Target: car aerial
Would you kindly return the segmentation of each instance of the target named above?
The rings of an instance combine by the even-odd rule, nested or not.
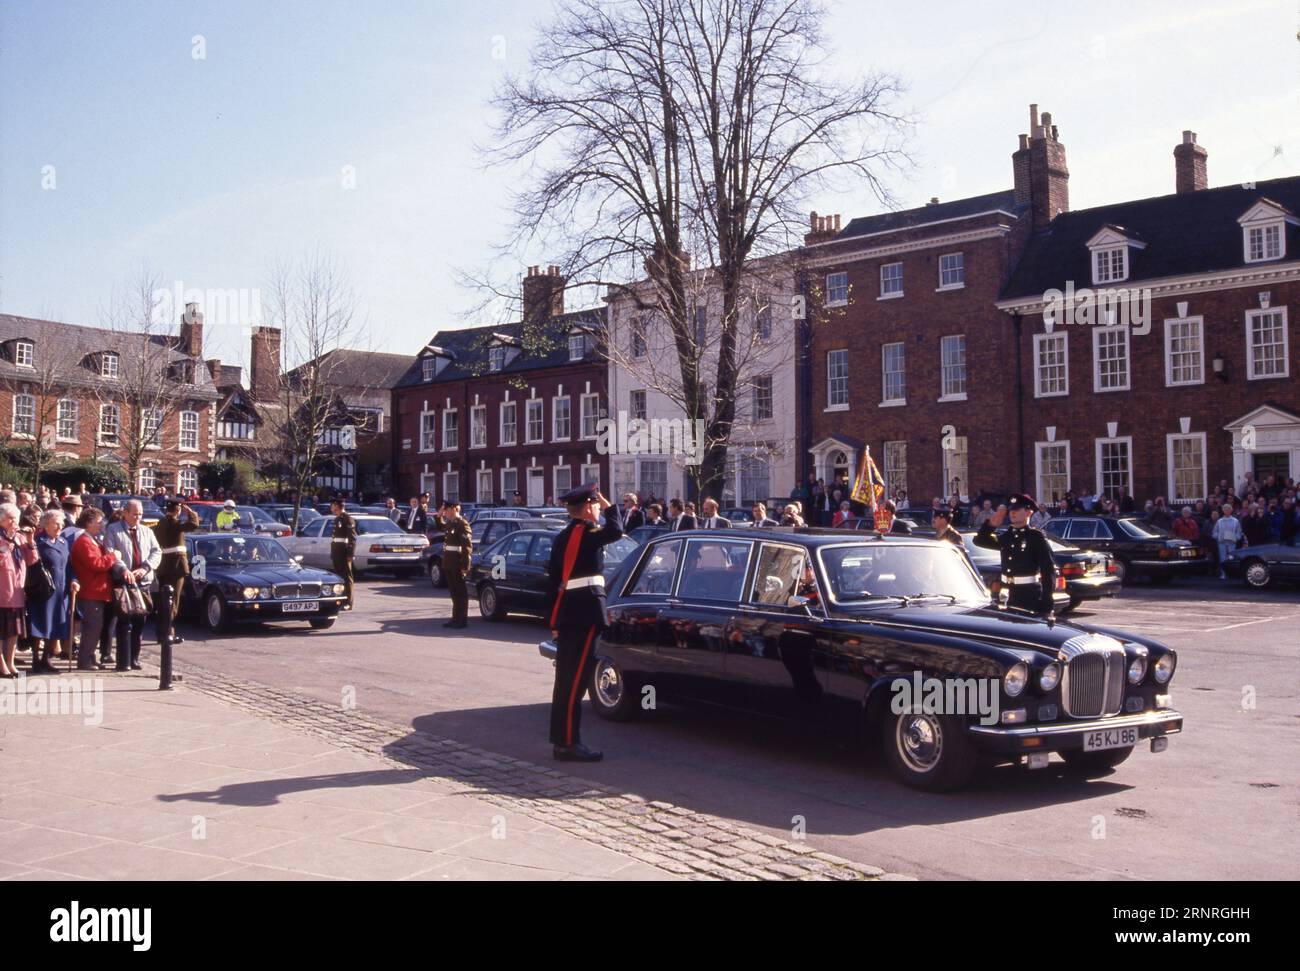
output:
[[[258,506],[238,505],[234,508],[239,518],[234,532],[264,534],[276,537],[288,537],[291,532],[290,527],[269,514],[266,510]],[[217,517],[222,511],[225,505],[218,503],[195,503],[190,506],[199,517],[201,526],[204,530],[217,531],[216,524]]]
[[[1048,542],[1057,571],[1056,584],[1053,595],[1055,613],[1061,614],[1076,608],[1083,602],[1114,596],[1122,586],[1118,577],[1113,558],[1104,553],[1081,550],[1048,536]],[[999,551],[975,545],[976,530],[959,530],[969,556],[992,593],[1001,597],[1003,590],[1001,579],[1001,559]]]
[[[596,642],[590,697],[597,714],[617,722],[639,714],[645,689],[652,688],[658,701],[697,700],[833,727],[838,738],[862,729],[878,742],[897,777],[910,786],[937,792],[961,787],[984,760],[1025,763],[1031,768],[1044,768],[1057,752],[1070,770],[1089,775],[1107,772],[1127,758],[1142,739],[1161,752],[1184,720],[1171,706],[1170,685],[1177,661],[1175,651],[1148,637],[1075,622],[1049,621],[1023,611],[996,608],[966,554],[954,544],[915,536],[857,536],[838,531],[782,528],[759,531],[690,531],[657,537],[630,554],[607,585],[609,625]],[[542,656],[554,656],[554,643],[542,641]],[[809,566],[815,586],[800,583]]]
[[[408,533],[385,517],[359,514],[353,516],[357,532],[353,561],[354,576],[370,571],[391,572],[401,576],[415,576],[421,568],[421,554],[428,545],[427,537]],[[334,517],[324,516],[300,526],[296,534],[283,540],[285,547],[291,554],[303,555],[305,565],[325,569],[332,565],[331,555]]]
[[[511,612],[543,617],[551,610],[549,559],[553,543],[560,529],[530,528],[517,531],[473,554],[468,585],[477,597],[481,616],[492,621],[502,620]],[[625,536],[600,548],[602,572],[608,581],[625,558],[639,547],[635,541]]]
[[[1228,577],[1243,579],[1247,585],[1259,589],[1267,587],[1275,580],[1300,580],[1300,547],[1278,543],[1271,543],[1231,550],[1220,566]]]
[[[564,523],[554,519],[528,518],[481,518],[471,523],[471,532],[474,549],[478,550],[494,544],[509,534],[525,529],[541,529],[557,531],[564,527]],[[429,546],[422,552],[421,565],[434,587],[446,587],[446,579],[442,570],[442,557],[445,534],[439,529],[429,535]]]
[[[142,515],[141,522],[146,526],[151,527],[159,522],[163,514],[161,509],[156,504],[152,496],[145,496],[125,494],[93,494],[90,498],[91,503],[105,513],[105,517],[111,517],[112,513],[122,508],[127,501],[134,500],[139,501],[142,506]]]
[[[1048,535],[1084,550],[1104,552],[1113,556],[1116,574],[1122,583],[1134,576],[1145,576],[1154,584],[1168,583],[1174,576],[1203,574],[1208,566],[1204,549],[1190,541],[1173,537],[1166,531],[1135,517],[1090,515],[1062,515],[1048,521],[1042,528]]]
[[[313,628],[325,629],[334,625],[340,606],[346,602],[346,587],[335,573],[303,567],[276,538],[254,534],[225,532],[221,533],[191,533],[186,536],[187,553],[191,566],[191,580],[183,586],[178,615],[195,617],[212,631],[221,631],[240,621],[307,620]]]

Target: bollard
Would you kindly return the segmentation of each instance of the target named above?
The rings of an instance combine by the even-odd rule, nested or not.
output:
[[[172,679],[172,646],[171,637],[173,617],[173,586],[166,584],[160,584],[157,617],[157,632],[161,653],[159,690],[170,690]]]

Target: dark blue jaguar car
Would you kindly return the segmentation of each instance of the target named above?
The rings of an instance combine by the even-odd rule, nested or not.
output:
[[[326,629],[333,626],[347,595],[341,577],[327,571],[303,567],[275,538],[253,534],[198,533],[187,536],[187,547],[192,573],[190,581],[185,584],[179,608],[180,614],[194,616],[212,631],[224,631],[237,621],[307,620],[313,628]]]

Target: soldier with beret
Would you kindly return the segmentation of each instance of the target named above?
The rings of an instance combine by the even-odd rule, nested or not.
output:
[[[964,549],[964,544],[961,535],[951,524],[951,510],[947,507],[941,506],[934,509],[932,516],[932,520],[937,539],[952,543],[958,547]]]
[[[161,548],[162,558],[155,572],[159,584],[173,586],[173,621],[170,641],[175,645],[184,640],[175,633],[174,616],[178,613],[185,580],[191,573],[186,549],[185,534],[200,529],[200,519],[195,511],[178,499],[166,500],[164,507],[164,516],[154,525],[153,530]],[[162,597],[158,600],[160,610]]]
[[[442,626],[454,629],[467,628],[468,591],[466,582],[470,571],[472,548],[472,534],[470,524],[460,514],[460,502],[452,498],[443,502],[435,521],[444,530],[444,543],[442,555],[442,570],[447,582],[452,604],[452,618]]]
[[[1025,494],[1013,494],[1005,506],[1001,506],[982,526],[973,542],[980,546],[1001,551],[1001,582],[1008,592],[1008,605],[1046,616],[1052,614],[1055,567],[1048,539],[1043,532],[1029,525],[1029,518],[1037,508],[1035,501]],[[1012,525],[1000,536],[995,531],[1009,515]]]
[[[331,529],[331,560],[333,571],[343,579],[346,588],[347,604],[341,609],[352,610],[354,602],[354,585],[353,564],[357,535],[356,523],[352,516],[346,511],[343,500],[337,498],[331,501],[330,508],[335,517]]]
[[[555,601],[550,616],[550,626],[557,645],[556,675],[551,710],[550,737],[555,759],[574,761],[599,761],[604,755],[587,747],[580,741],[580,702],[594,669],[595,638],[607,625],[604,580],[601,570],[601,548],[624,535],[617,510],[605,514],[603,528],[598,522],[598,515],[612,506],[595,485],[585,485],[560,497],[572,518],[553,543],[548,569]]]

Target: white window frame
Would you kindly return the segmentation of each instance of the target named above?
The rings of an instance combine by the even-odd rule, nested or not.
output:
[[[1132,495],[1135,479],[1133,440],[1131,436],[1118,436],[1111,438],[1098,438],[1094,440],[1095,482],[1096,490],[1094,494],[1100,496],[1106,491],[1103,486],[1102,451],[1104,445],[1124,443],[1127,447],[1128,463],[1127,477],[1128,481],[1128,494]]]
[[[969,437],[964,435],[955,436],[951,439],[955,445],[958,441],[962,443],[962,448],[947,448],[943,446],[944,437],[940,435],[941,463],[943,478],[943,484],[940,495],[946,498],[955,493],[952,487],[953,472],[957,471],[950,460],[958,454],[963,455],[963,462],[961,468],[962,475],[957,477],[962,483],[956,491],[957,495],[964,497],[970,495],[969,448]]]
[[[646,357],[648,348],[645,321],[638,319],[632,319],[630,323],[630,349],[631,357],[635,360],[640,360]]]
[[[1092,329],[1093,357],[1093,388],[1095,393],[1106,393],[1131,390],[1132,381],[1132,361],[1129,328],[1123,324],[1110,326],[1097,326]],[[1123,333],[1124,363],[1124,385],[1103,388],[1101,382],[1101,364],[1099,353],[1103,334]]]
[[[141,426],[140,433],[142,441],[146,443],[144,447],[148,449],[160,450],[162,446],[165,416],[161,408],[147,408],[142,410],[140,416]]]
[[[472,405],[470,411],[471,423],[469,433],[470,437],[469,448],[486,448],[488,444],[488,420],[486,404]],[[482,429],[481,441],[476,441],[475,433],[476,429]]]
[[[900,489],[907,491],[907,440],[892,440],[883,442],[882,457],[880,469],[885,482],[886,498],[896,495]],[[897,461],[901,456],[901,462]]]
[[[422,359],[422,378],[423,382],[432,382],[436,376],[436,359],[430,355]]]
[[[1033,353],[1034,357],[1034,398],[1069,396],[1069,350],[1068,333],[1034,333]],[[1063,358],[1063,390],[1057,391],[1043,391],[1041,378],[1044,365],[1042,361],[1042,345],[1059,340],[1061,342]]]
[[[1194,432],[1190,433],[1173,433],[1166,435],[1166,444],[1167,496],[1170,503],[1176,502],[1176,491],[1175,487],[1176,471],[1174,467],[1174,448],[1175,440],[1190,440],[1199,442],[1200,452],[1200,489],[1195,495],[1182,497],[1182,501],[1193,501],[1207,498],[1208,492],[1207,448],[1207,437],[1205,432]]]
[[[425,410],[420,413],[419,444],[418,452],[429,453],[437,450],[439,427],[435,410]],[[432,418],[432,427],[428,426]]]
[[[499,413],[499,444],[503,446],[517,444],[518,434],[518,418],[517,401],[503,401],[500,406]],[[512,419],[508,426],[506,420],[507,410],[512,415]],[[510,430],[509,438],[506,434],[507,426]]]
[[[757,304],[755,308],[754,333],[756,341],[765,342],[771,339],[773,327],[773,303],[770,294],[760,293],[757,298]]]
[[[200,430],[200,412],[189,410],[179,412],[178,421],[178,451],[192,451],[197,452],[199,448]],[[186,425],[186,418],[193,418],[193,445],[186,445],[187,430]]]
[[[199,485],[199,477],[197,469],[192,466],[183,466],[178,469],[177,483],[178,491],[182,494],[188,494],[189,491],[198,491]]]
[[[1182,318],[1169,318],[1164,321],[1165,333],[1165,382],[1167,387],[1205,384],[1204,321],[1200,315]],[[1196,353],[1199,363],[1197,376],[1191,379],[1174,380],[1173,341],[1173,325],[1194,324],[1196,328]]]
[[[544,404],[541,398],[526,399],[525,418],[525,430],[524,444],[540,444],[544,442],[544,431],[545,427],[544,414]],[[539,418],[536,424],[540,432],[537,438],[532,437],[533,422],[531,415],[534,405],[536,407]]]
[[[582,361],[587,354],[586,335],[581,333],[569,334],[568,341],[568,361],[573,362]],[[575,354],[575,349],[579,352]]]
[[[489,372],[492,373],[500,372],[505,367],[506,349],[503,345],[497,345],[488,348]]]
[[[826,412],[848,410],[850,406],[848,375],[848,348],[838,348],[827,351],[826,358],[827,391]],[[832,371],[832,359],[834,355],[843,355],[843,376],[836,376]],[[842,385],[843,401],[836,401],[835,390]]]
[[[441,434],[440,438],[441,450],[448,451],[457,449],[459,444],[459,432],[458,409],[454,408],[443,409],[441,416]],[[448,444],[448,431],[454,431],[454,436],[451,445]],[[453,430],[450,426],[453,422],[455,426]]]
[[[648,397],[645,389],[634,389],[629,392],[628,411],[630,420],[648,420]],[[638,409],[636,405],[639,394],[641,407]]]
[[[907,399],[906,372],[906,341],[882,343],[881,348],[882,379],[881,392],[881,407],[906,405]],[[902,357],[901,368],[894,371],[887,370],[887,355],[890,348],[901,348]],[[892,373],[900,375],[902,396],[891,397],[888,395],[889,377]]]
[[[113,403],[102,403],[99,410],[99,420],[96,433],[96,440],[98,444],[114,447],[121,443],[121,416],[120,407]],[[111,415],[113,431],[111,437],[105,437],[105,415]]]
[[[1286,254],[1286,243],[1285,220],[1280,219],[1273,221],[1250,225],[1243,227],[1244,262],[1251,263],[1270,262],[1284,258]],[[1273,255],[1268,255],[1268,230],[1276,230],[1277,252]],[[1252,257],[1252,233],[1259,233],[1262,241],[1261,246],[1261,255]]]
[[[60,398],[56,404],[56,442],[79,442],[80,403],[77,399],[67,398]],[[72,435],[65,434],[63,428],[65,423],[65,419],[71,421]],[[69,406],[69,415],[65,416],[64,409],[65,405]]]
[[[1092,251],[1092,283],[1098,284],[1122,282],[1129,278],[1129,264],[1128,243],[1098,248]],[[1116,269],[1114,258],[1117,254],[1119,258],[1119,265]]]
[[[515,466],[503,467],[500,471],[500,497],[508,504],[512,502],[514,493],[519,492],[518,473],[519,469]],[[513,487],[507,487],[505,477],[508,473],[514,475],[514,480]]]
[[[901,260],[880,265],[880,296],[877,298],[881,300],[901,298],[904,294],[903,264]],[[891,284],[895,282],[892,272],[887,279],[886,272],[897,267],[897,289],[886,289],[887,281]]]
[[[580,396],[580,440],[593,440],[598,437],[599,411],[599,393],[586,393]],[[591,422],[591,430],[588,434],[588,421],[589,417]]]
[[[34,395],[24,392],[18,392],[13,395],[12,404],[12,433],[14,437],[26,440],[34,439],[38,431],[36,415],[36,399]],[[30,423],[31,431],[20,431],[19,421],[20,401],[30,402],[30,407],[23,409],[30,412],[25,416]]]
[[[34,368],[34,346],[31,341],[20,340],[15,342],[15,364],[18,367],[29,368]]]
[[[1041,502],[1049,502],[1050,490],[1045,486],[1044,474],[1043,453],[1044,449],[1056,449],[1065,448],[1065,488],[1062,493],[1069,492],[1072,463],[1071,446],[1069,439],[1055,441],[1040,441],[1035,443],[1035,498]]]
[[[493,499],[493,486],[494,476],[491,468],[481,468],[475,471],[476,502],[482,505],[492,504]],[[483,487],[485,480],[487,484],[486,495]]]
[[[964,289],[964,250],[960,252],[941,254],[938,261],[939,273],[939,284],[937,291]],[[953,282],[945,282],[945,274],[954,275],[958,278]],[[951,265],[945,267],[944,260],[956,260],[955,266]]]
[[[441,476],[442,484],[442,499],[445,501],[449,499],[460,500],[459,488],[460,482],[460,475],[459,471],[444,471]],[[447,488],[449,483],[455,483],[455,490]]]
[[[751,403],[751,422],[765,422],[774,420],[775,412],[774,379],[772,374],[755,375],[752,386]],[[760,382],[766,382],[766,410],[760,410]]]
[[[847,306],[849,288],[847,272],[842,271],[828,274],[825,279],[826,291],[824,307],[838,307]],[[838,297],[833,296],[838,293],[843,295]]]
[[[941,368],[940,373],[941,383],[939,402],[967,401],[968,371],[965,335],[960,333],[955,335],[943,335],[940,340]],[[948,364],[945,359],[945,341],[960,341],[960,364]],[[960,390],[949,391],[949,371],[955,371],[959,368],[960,372]]]
[[[598,489],[603,489],[603,484],[600,480],[600,464],[592,463],[590,464],[584,464],[580,466],[580,484],[593,484],[597,485]]]
[[[1283,306],[1247,311],[1245,315],[1245,331],[1247,376],[1248,380],[1265,380],[1289,377],[1289,337],[1288,308]],[[1252,337],[1252,322],[1257,317],[1281,313],[1282,350],[1281,354],[1283,370],[1279,373],[1259,375],[1255,373]]]
[[[557,464],[552,469],[552,484],[551,497],[558,502],[560,496],[574,488],[573,481],[573,469],[570,464]],[[561,489],[558,479],[558,475],[562,469],[568,473],[570,483],[568,489]]]
[[[115,379],[119,377],[120,371],[120,363],[119,354],[112,352],[106,352],[101,355],[100,366],[100,377],[104,378]]]
[[[572,401],[569,395],[557,395],[552,398],[552,442],[569,442],[572,437]],[[564,413],[563,417],[564,423],[563,433],[561,433],[560,420],[561,402],[563,403]]]
[[[138,483],[141,494],[146,495],[151,494],[158,487],[159,471],[156,467],[148,466],[144,466],[139,469],[138,474]]]

